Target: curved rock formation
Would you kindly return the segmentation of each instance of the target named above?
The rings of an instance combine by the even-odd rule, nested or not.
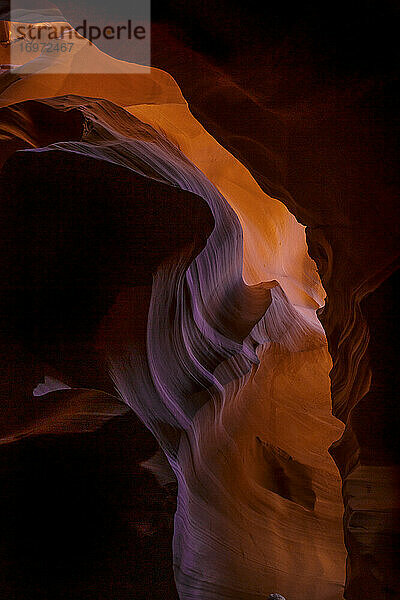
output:
[[[179,482],[173,546],[175,578],[181,599],[263,599],[276,590],[290,600],[335,600],[343,597],[345,559],[339,474],[328,450],[336,439],[332,451],[345,483],[345,536],[349,551],[347,596],[367,599],[365,588],[395,590],[396,583],[381,574],[382,562],[371,559],[388,527],[385,517],[395,507],[394,485],[393,469],[381,469],[387,457],[382,453],[379,464],[370,464],[360,408],[370,383],[365,365],[366,329],[360,326],[360,303],[384,278],[394,250],[391,246],[369,258],[370,216],[365,210],[361,230],[352,227],[356,212],[323,194],[324,177],[315,179],[314,167],[327,150],[322,136],[303,154],[300,141],[329,129],[329,119],[313,117],[305,127],[303,113],[286,108],[277,115],[250,101],[251,124],[267,116],[272,128],[261,145],[256,132],[228,117],[214,133],[234,154],[224,148],[194,119],[174,79],[162,71],[89,77],[48,74],[50,56],[36,58],[37,73],[24,73],[24,66],[3,76],[0,116],[2,139],[3,230],[15,232],[3,249],[12,286],[4,297],[2,310],[9,338],[35,357],[35,369],[20,367],[35,384],[53,369],[75,387],[92,387],[111,393],[113,388],[155,436],[168,461],[157,458],[146,463],[162,482]],[[211,131],[224,97],[233,103],[232,115],[242,105],[249,111],[249,100],[240,86],[219,79],[215,70],[215,85],[193,103]],[[3,443],[20,434],[11,422],[21,398],[6,389],[10,406]],[[118,74],[118,62],[81,41],[87,61],[113,63]],[[356,238],[353,266],[348,263],[350,231]],[[23,300],[33,293],[33,309],[26,314]],[[201,87],[201,76],[193,89],[186,81],[189,98]],[[35,255],[28,260],[27,246],[33,239]],[[380,492],[364,492],[380,480]],[[364,528],[377,532],[376,537],[362,534]],[[308,249],[318,265],[325,292]],[[276,142],[289,133],[289,143]],[[332,379],[332,417],[329,371]],[[92,406],[97,419],[103,412]]]

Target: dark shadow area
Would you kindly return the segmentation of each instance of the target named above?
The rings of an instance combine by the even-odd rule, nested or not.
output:
[[[113,421],[94,434],[61,436],[45,436],[0,448],[0,529],[0,598],[6,600],[111,600],[131,600],[133,591],[135,600],[156,599],[177,600],[172,570],[172,540],[175,497],[159,486],[153,476],[138,464],[158,450],[155,440],[134,416],[130,415]]]

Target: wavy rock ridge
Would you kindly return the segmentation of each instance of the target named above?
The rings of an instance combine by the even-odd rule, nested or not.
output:
[[[343,303],[343,278],[348,277],[335,228],[307,220],[299,208],[289,206],[308,226],[308,246],[319,267],[329,300],[321,315],[334,361],[331,374],[334,414],[348,424],[345,433],[338,419],[332,417],[329,374],[332,365],[325,335],[315,313],[324,306],[325,293],[307,247],[305,230],[281,202],[266,194],[243,164],[215,141],[192,116],[173,78],[153,68],[151,74],[111,75],[101,79],[46,75],[46,58],[37,59],[39,74],[6,73],[0,115],[3,139],[7,142],[2,182],[12,182],[8,197],[25,211],[23,184],[14,184],[16,172],[24,172],[39,186],[38,201],[45,193],[36,174],[46,173],[65,189],[56,199],[62,205],[80,191],[79,172],[86,172],[85,193],[93,193],[80,219],[90,221],[99,188],[114,178],[118,185],[107,187],[129,229],[117,225],[107,230],[109,252],[116,239],[123,239],[124,265],[114,277],[107,267],[97,275],[107,291],[89,331],[84,331],[87,350],[96,356],[96,387],[110,391],[106,365],[121,399],[136,412],[157,439],[179,484],[174,537],[174,569],[180,598],[263,598],[276,589],[289,600],[342,598],[345,555],[341,530],[342,507],[339,475],[327,449],[340,438],[332,451],[345,480],[347,543],[372,544],[362,536],[363,523],[393,508],[393,495],[374,494],[364,507],[365,486],[380,479],[382,488],[392,488],[393,470],[380,469],[360,458],[354,410],[369,389],[369,380],[362,361],[367,346],[359,315],[359,303],[383,278],[378,274],[368,282],[351,277],[351,286]],[[85,49],[87,60],[111,61],[93,47]],[[31,346],[47,364],[55,359],[45,356],[34,332]],[[101,241],[102,211],[111,216],[112,208],[102,204],[95,230]],[[41,124],[49,113],[54,124],[48,133]],[[130,238],[146,224],[148,228],[136,244]],[[57,370],[66,372],[67,353],[57,362]],[[347,593],[357,598],[357,574]],[[70,275],[77,289],[79,281],[75,264]],[[58,350],[64,337],[52,336],[52,342]],[[112,261],[123,261],[114,251]],[[137,203],[130,213],[129,199]]]

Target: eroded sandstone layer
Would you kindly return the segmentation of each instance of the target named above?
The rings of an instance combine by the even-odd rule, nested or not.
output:
[[[9,337],[33,356],[34,367],[22,359],[18,369],[36,385],[53,370],[77,392],[54,389],[27,411],[14,388],[4,387],[10,409],[3,422],[2,443],[36,433],[59,433],[61,421],[69,431],[86,431],[131,407],[155,437],[166,458],[147,463],[161,481],[179,483],[173,546],[175,578],[181,599],[257,599],[278,591],[289,600],[336,600],[343,597],[345,577],[340,474],[329,452],[330,447],[344,481],[345,539],[349,552],[347,598],[368,598],[382,590],[395,597],[394,563],[370,558],[390,550],[383,540],[391,532],[397,499],[392,455],[372,453],[361,410],[371,386],[365,352],[368,345],[360,305],[392,270],[394,243],[370,254],[370,240],[384,234],[389,216],[381,219],[377,234],[367,200],[362,211],[338,200],[324,160],[349,146],[331,143],[335,110],[321,102],[310,117],[306,107],[273,111],[251,101],[234,81],[222,80],[216,69],[201,88],[207,62],[198,57],[198,79],[182,67],[172,65],[182,80],[202,125],[193,116],[176,82],[165,72],[118,74],[118,62],[81,40],[86,61],[114,63],[116,76],[47,75],[49,56],[37,59],[38,73],[24,73],[24,67],[4,75],[1,100],[3,225],[5,236],[5,266],[12,282],[2,304]],[[349,183],[339,188],[343,194],[364,194]],[[33,302],[27,315],[23,299],[34,291]],[[375,403],[374,424],[379,429],[379,403]],[[26,259],[28,242],[33,240],[34,256]],[[116,394],[107,413],[106,394]],[[9,314],[18,307],[11,326]],[[248,118],[238,118],[243,107]]]

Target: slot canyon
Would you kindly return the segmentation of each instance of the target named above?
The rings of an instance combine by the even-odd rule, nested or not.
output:
[[[0,545],[0,600],[268,600],[395,600],[400,598],[400,501],[397,302],[398,264],[398,51],[395,43],[399,9],[393,2],[346,3],[324,14],[316,2],[297,5],[173,0],[152,3],[151,68],[121,60],[77,34],[71,52],[37,52],[15,65],[18,26],[25,23],[75,26],[84,17],[85,4],[37,2],[19,3],[18,22],[7,4],[0,11],[0,164],[1,216],[0,458],[2,538]],[[120,40],[117,49],[125,54],[130,40]]]

